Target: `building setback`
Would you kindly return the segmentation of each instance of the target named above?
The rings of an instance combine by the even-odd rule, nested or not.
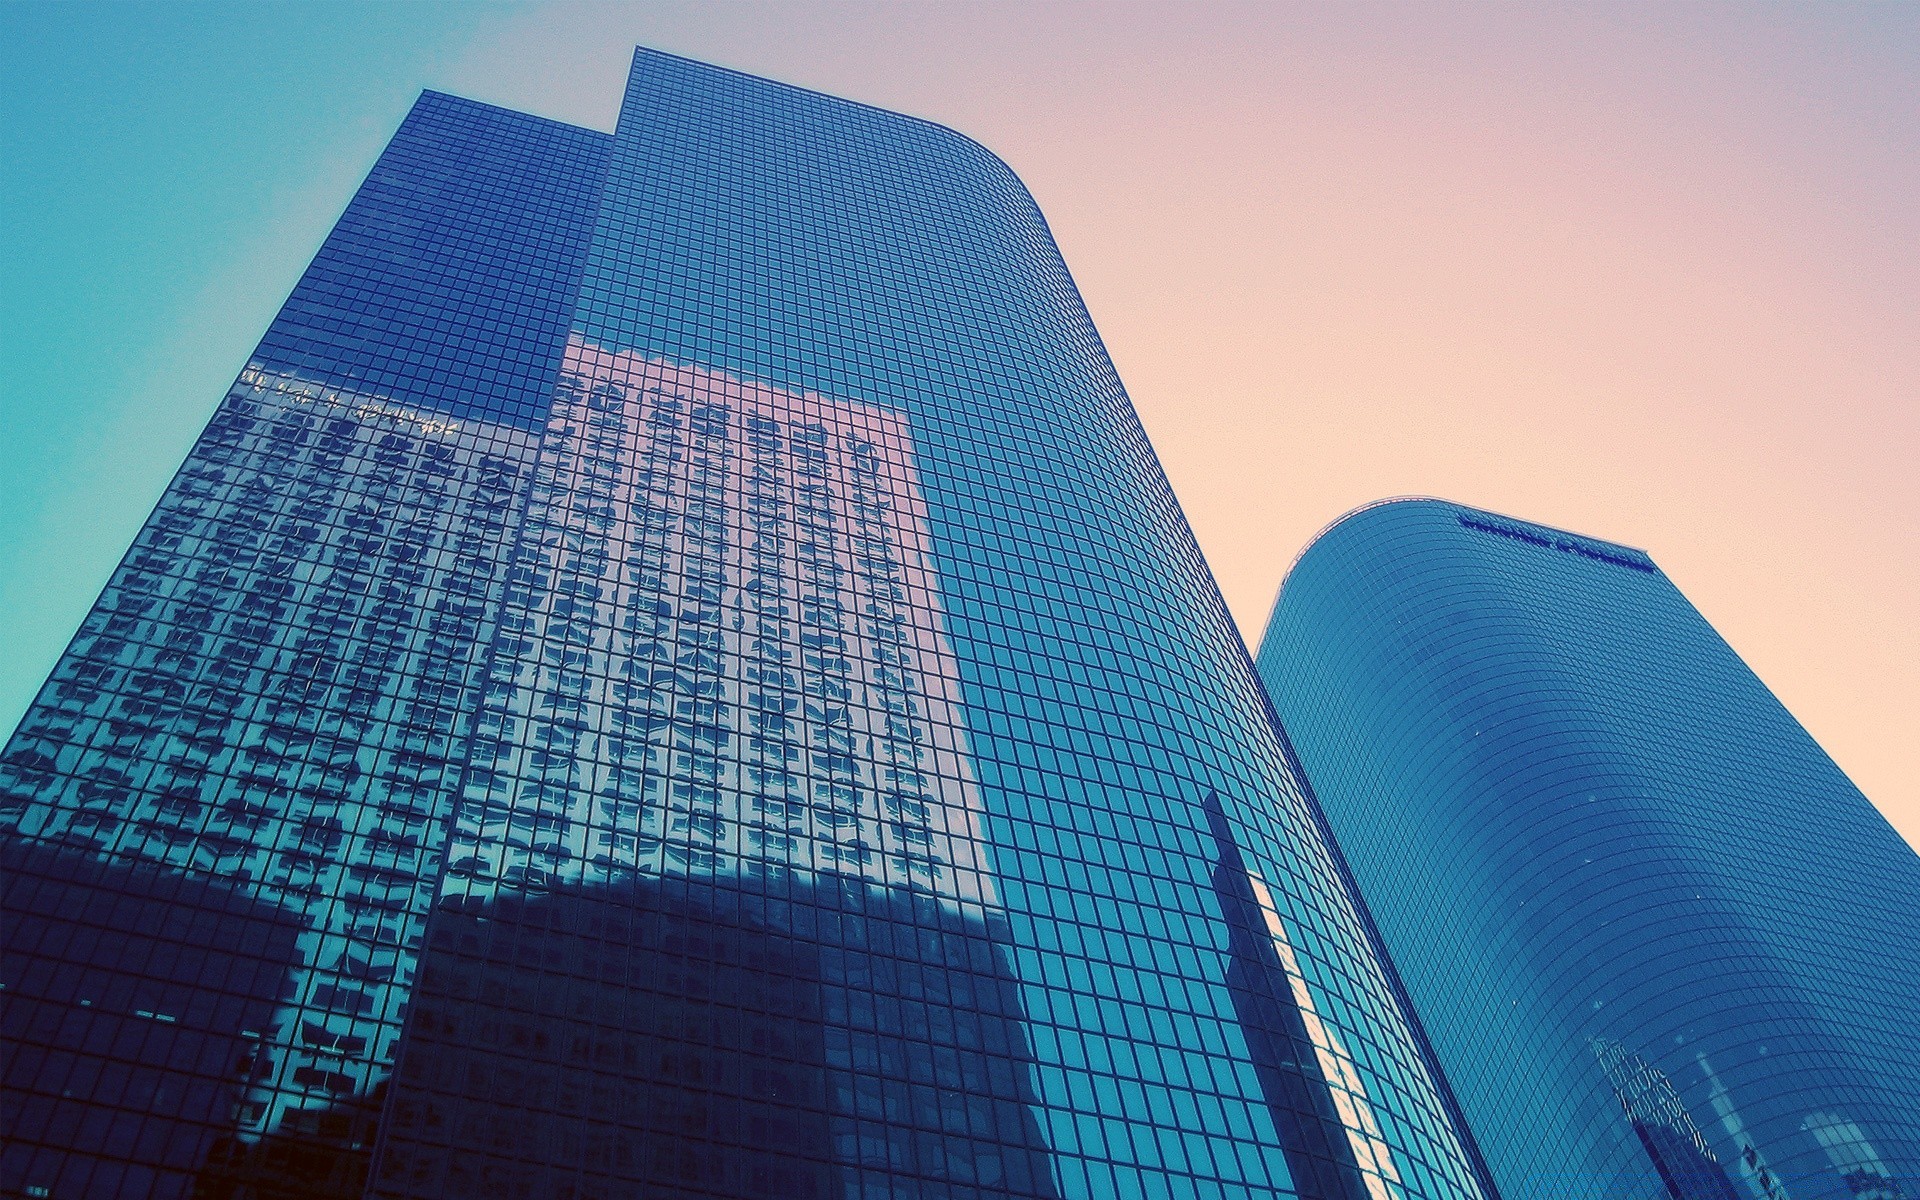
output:
[[[1436,500],[1403,500],[1363,508],[1330,527],[1302,554],[1283,585],[1257,659],[1261,676],[1500,1189],[1507,1196],[1604,1197],[1608,1200],[1894,1200],[1920,1193],[1920,860],[1643,552]]]
[[[201,437],[0,760],[7,898],[8,1187],[42,1197],[1146,1197],[1297,1194],[1328,1200],[1488,1196],[1273,730],[1245,653],[1036,206],[997,158],[942,127],[642,50],[613,136],[429,93],[408,116]]]

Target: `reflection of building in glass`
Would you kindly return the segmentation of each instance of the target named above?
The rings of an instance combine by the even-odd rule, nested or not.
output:
[[[1706,1144],[1687,1109],[1666,1076],[1620,1044],[1595,1037],[1591,1045],[1627,1119],[1659,1173],[1672,1200],[1740,1200],[1724,1168]]]
[[[109,859],[56,843],[12,842],[0,847],[0,912],[4,912],[7,970],[0,1025],[8,1046],[0,1066],[5,1088],[4,1141],[13,1146],[62,1140],[93,1147],[96,1160],[36,1177],[23,1174],[23,1155],[7,1152],[1,1176],[10,1195],[20,1179],[37,1179],[48,1195],[144,1195],[197,1168],[214,1149],[252,1074],[266,1068],[258,1048],[288,990],[300,924],[293,916],[205,873],[188,872],[141,860]],[[116,1105],[89,1104],[88,1088],[110,1086]]]
[[[911,439],[898,412],[783,392],[694,368],[597,350],[569,344],[511,570],[463,798],[448,850],[458,891],[483,895],[497,882],[618,881],[648,875],[844,873],[973,900],[989,899],[955,698],[958,683],[926,557],[925,509],[915,482]]]
[[[515,521],[533,453],[525,434],[475,420],[452,420],[251,367],[241,377],[9,747],[11,820],[19,837],[163,865],[216,881],[282,910],[293,931],[285,1014],[268,1023],[283,1036],[262,1038],[240,1127],[274,1129],[289,1106],[362,1089],[396,1046],[404,988],[430,906],[449,806],[446,785],[464,747],[463,715],[479,701],[473,646],[490,638],[506,533]]]
[[[1787,1190],[1768,1164],[1764,1154],[1746,1129],[1731,1095],[1715,1073],[1705,1055],[1696,1055],[1695,1062],[1706,1085],[1708,1102],[1721,1124],[1728,1142],[1737,1151],[1740,1170],[1756,1200],[1791,1200]]]
[[[4,964],[10,1087],[22,1089],[0,1173],[30,1195],[278,1200],[358,1197],[1138,1198],[1188,1194],[1478,1200],[1486,1191],[1272,726],[1232,626],[1036,207],[1004,164],[938,126],[644,51],[611,136],[429,93],[413,111],[300,282],[0,759],[10,905],[28,914]],[[1238,881],[1215,887],[1229,845]]]
[[[1398,1175],[1345,1049],[1319,1018],[1270,891],[1236,848],[1218,798],[1209,795],[1204,806],[1219,855],[1212,878],[1229,926],[1229,987],[1297,1186],[1305,1194],[1339,1200],[1389,1195]],[[1363,1162],[1373,1169],[1365,1176],[1359,1169]]]
[[[1852,1195],[1860,1200],[1904,1200],[1905,1194],[1893,1176],[1892,1171],[1876,1152],[1862,1129],[1853,1122],[1829,1113],[1820,1112],[1809,1115],[1804,1127],[1814,1136],[1826,1153],[1835,1171],[1841,1175]]]
[[[715,1196],[823,1197],[865,1194],[1054,1197],[1047,1150],[1033,1114],[1029,1056],[1016,984],[988,923],[925,895],[841,876],[771,897],[724,880],[558,889],[546,896],[464,904],[437,925],[423,962],[413,1039],[395,1074],[382,1181],[393,1195],[554,1194],[583,1175],[609,1194],[641,1183]],[[478,1125],[493,1131],[479,1153],[456,1132]],[[571,1138],[583,1143],[583,1161],[550,1153]],[[503,1013],[500,996],[520,998]]]
[[[487,902],[466,898],[442,910],[422,957],[405,1054],[370,1106],[358,1100],[305,1116],[289,1135],[215,1155],[198,1182],[201,1194],[242,1195],[299,1185],[314,1195],[356,1195],[365,1176],[382,1108],[382,1196],[654,1194],[806,1199],[880,1193],[938,1197],[1055,1197],[1047,1150],[1035,1119],[1024,1018],[997,922],[918,893],[832,875],[775,898],[732,879],[560,887],[539,895],[503,891]]]
[[[1914,1192],[1920,1168],[1920,1050],[1910,998],[1920,994],[1920,861],[1643,552],[1436,500],[1401,500],[1364,508],[1332,525],[1300,556],[1283,587],[1258,656],[1258,668],[1452,1088],[1504,1193],[1645,1200],[1695,1193],[1755,1200],[1847,1200],[1861,1186]],[[1593,1045],[1632,1046],[1639,1092],[1595,1069]],[[1643,1117],[1656,1093],[1663,1113],[1693,1113],[1699,1125]]]

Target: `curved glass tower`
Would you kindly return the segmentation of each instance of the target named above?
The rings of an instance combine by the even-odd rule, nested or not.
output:
[[[1259,671],[1500,1188],[1507,1196],[1775,1200],[1891,1200],[1920,1192],[1920,860],[1642,552],[1436,500],[1404,500],[1363,508],[1332,526],[1302,554],[1283,586],[1258,656]]]
[[[611,137],[430,93],[407,119],[226,399],[6,751],[0,778],[7,856],[8,1184],[40,1196],[1303,1197],[1313,1200],[1453,1200],[1486,1195],[1283,750],[1219,596],[1032,198],[991,153],[933,124],[643,51]]]

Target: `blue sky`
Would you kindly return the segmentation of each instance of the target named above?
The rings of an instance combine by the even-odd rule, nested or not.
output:
[[[5,347],[0,384],[0,604],[10,634],[0,641],[0,727],[10,728],[230,380],[438,56],[488,17],[483,10],[396,6],[15,4],[0,9],[0,129],[5,130],[0,295]]]
[[[390,3],[120,4],[14,2],[0,14],[0,731],[9,731],[280,303],[419,90],[430,87],[598,128],[611,128],[631,47],[638,42],[946,122],[1006,156],[1040,200],[1244,633],[1256,637],[1275,586],[1299,546],[1343,510],[1388,494],[1432,493],[1646,548],[1910,840],[1920,840],[1920,761],[1907,749],[1920,714],[1920,152],[1920,4],[1127,3]]]
[[[0,117],[6,167],[0,178],[0,322],[0,617],[0,729],[11,729],[214,406],[381,147],[424,86],[474,91],[460,70],[470,47],[533,11],[526,5],[404,3],[122,4],[77,2],[0,5]],[[576,117],[609,124],[618,91],[607,90],[600,112]]]

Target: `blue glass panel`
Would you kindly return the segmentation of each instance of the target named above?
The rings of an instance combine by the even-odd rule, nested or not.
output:
[[[612,138],[432,95],[423,99],[211,424],[0,761],[0,815],[40,922],[15,997],[46,1064],[17,1082],[47,1116],[7,1148],[6,1176],[63,1195],[1025,1197],[1302,1195],[1327,1200],[1486,1196],[1281,742],[1224,607],[1032,199],[992,154],[932,124],[643,51]],[[224,954],[186,961],[175,923],[93,914],[92,896],[199,912]],[[122,1045],[162,1010],[122,977],[147,979],[194,1036]],[[60,1114],[110,1112],[103,1141]]]
[[[607,135],[439,93],[425,92],[412,110],[300,280],[254,354],[255,364],[406,407],[532,428],[542,423],[600,194],[610,140]]]
[[[1508,1195],[1792,1199],[1920,1196],[1920,1023],[1920,861],[1643,552],[1438,501],[1400,501],[1364,509],[1333,526],[1301,558],[1283,587],[1259,655],[1260,670],[1500,1186]]]

